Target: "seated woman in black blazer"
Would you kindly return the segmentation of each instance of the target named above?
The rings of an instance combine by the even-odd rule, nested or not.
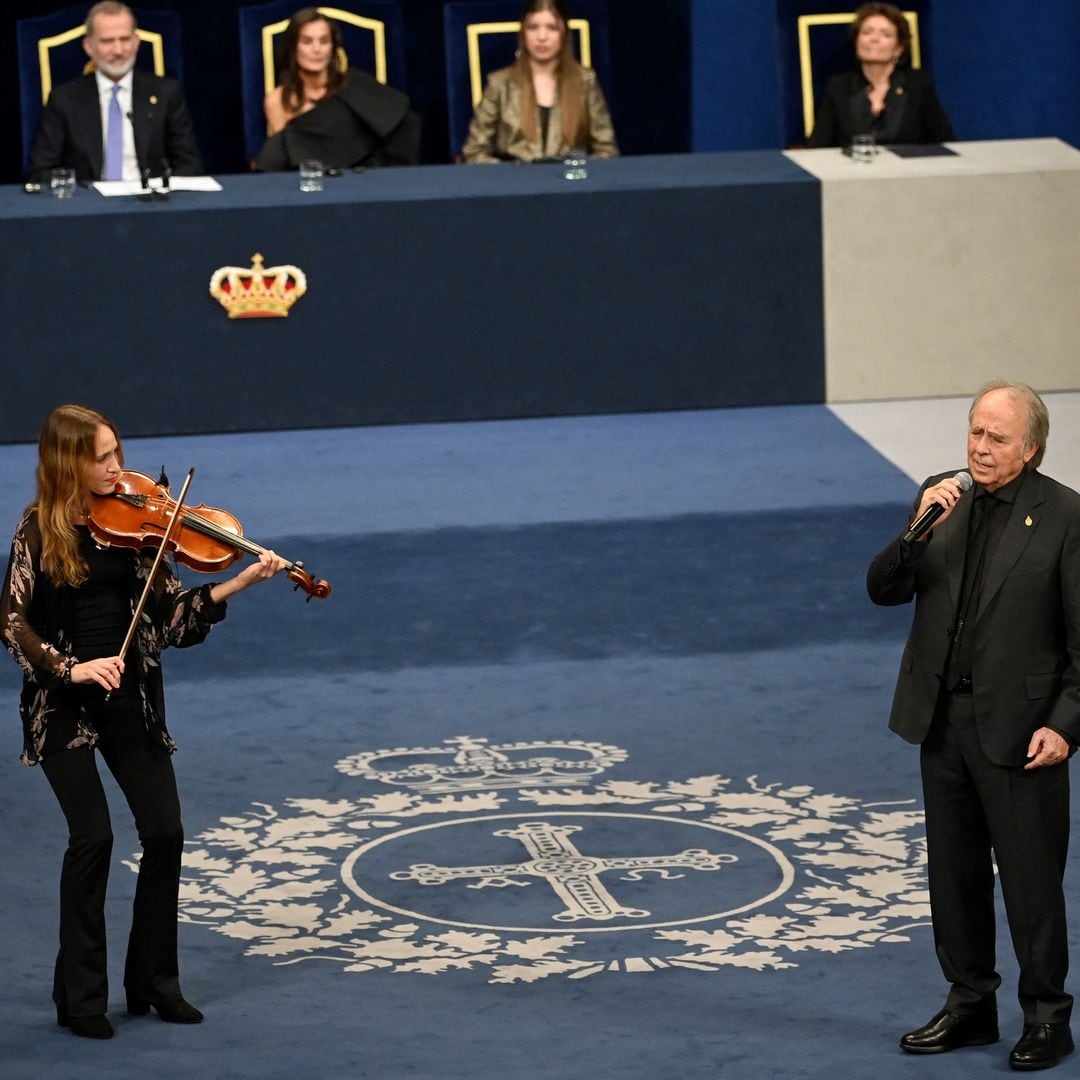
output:
[[[872,134],[878,144],[919,144],[943,142],[954,139],[953,129],[928,77],[905,62],[912,38],[907,20],[898,8],[889,3],[865,3],[857,10],[850,31],[857,62],[855,69],[832,77],[817,108],[814,128],[807,143],[811,147],[849,146],[854,135]]]

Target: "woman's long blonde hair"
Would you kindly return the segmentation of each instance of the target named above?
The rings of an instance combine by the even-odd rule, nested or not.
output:
[[[118,457],[123,462],[122,448],[114,425],[100,413],[80,405],[66,404],[54,409],[45,420],[39,440],[39,455],[36,478],[37,486],[36,498],[31,508],[36,510],[42,541],[41,567],[57,585],[79,586],[86,580],[88,569],[78,550],[78,536],[72,521],[83,514],[86,495],[82,472],[83,466],[94,459],[97,431],[102,426],[109,428],[117,439]]]
[[[513,68],[514,77],[522,91],[522,129],[529,141],[536,141],[539,131],[539,115],[528,54],[525,47],[525,23],[529,16],[541,12],[549,12],[563,23],[563,41],[556,68],[557,92],[563,134],[569,148],[588,147],[589,128],[584,87],[583,70],[573,54],[568,12],[562,0],[530,0],[521,16],[518,52]]]

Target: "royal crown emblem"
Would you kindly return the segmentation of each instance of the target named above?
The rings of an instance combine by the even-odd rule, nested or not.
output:
[[[627,752],[617,747],[594,742],[572,741],[522,742],[492,745],[484,738],[459,737],[446,740],[445,747],[397,748],[353,755],[338,762],[336,767],[345,774],[408,788],[420,793],[584,785],[612,766],[625,760]]]
[[[264,267],[262,254],[257,253],[252,256],[252,267],[223,266],[215,270],[210,280],[209,291],[228,313],[230,318],[255,318],[286,317],[291,307],[307,290],[306,276],[298,267],[291,265]]]

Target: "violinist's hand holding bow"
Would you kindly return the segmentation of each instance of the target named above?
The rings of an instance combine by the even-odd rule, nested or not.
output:
[[[124,668],[124,662],[118,655],[74,664],[70,670],[70,680],[73,685],[78,685],[96,683],[108,691],[119,689]]]
[[[269,549],[263,549],[255,562],[248,565],[231,579],[215,585],[211,591],[211,598],[214,603],[218,603],[258,582],[267,580],[286,568],[286,560]]]

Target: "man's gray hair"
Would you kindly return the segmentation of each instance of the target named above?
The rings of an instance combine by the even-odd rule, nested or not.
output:
[[[1045,404],[1038,393],[1030,386],[1005,380],[993,380],[981,387],[973,401],[969,411],[969,422],[980,400],[988,393],[995,390],[1006,390],[1014,403],[1023,403],[1027,409],[1028,421],[1024,444],[1025,451],[1033,445],[1037,447],[1036,452],[1025,467],[1034,470],[1040,465],[1044,457],[1049,431],[1049,414]]]
[[[117,0],[101,0],[94,4],[88,12],[84,26],[86,36],[92,36],[94,19],[98,14],[111,15],[127,14],[132,18],[133,28],[138,25],[135,15],[129,6]]]

